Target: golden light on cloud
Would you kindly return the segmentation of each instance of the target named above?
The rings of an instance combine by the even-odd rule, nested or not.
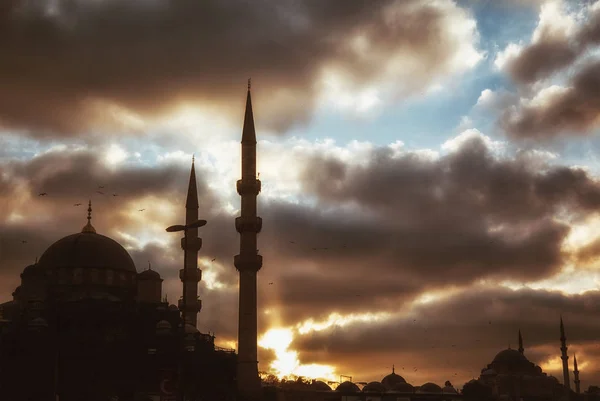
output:
[[[353,314],[344,316],[337,313],[331,313],[325,321],[316,322],[311,318],[297,325],[297,329],[300,334],[306,334],[312,331],[321,331],[329,328],[333,326],[337,326],[342,327],[348,324],[357,322],[368,323],[384,320],[390,317],[392,315],[387,312],[379,312],[377,313]]]
[[[450,288],[443,290],[426,292],[422,294],[413,300],[412,305],[415,306],[429,304],[435,302],[441,301],[459,293],[461,293],[465,289],[457,288]]]
[[[209,258],[200,258],[199,262],[202,266],[202,280],[205,284],[207,288],[211,290],[218,289],[222,289],[228,287],[223,283],[217,280],[217,276],[218,277],[217,273],[213,267],[215,262],[210,262]]]
[[[274,351],[276,358],[270,365],[271,372],[279,378],[300,377],[315,379],[323,379],[332,381],[336,380],[335,369],[333,366],[316,364],[309,364],[305,365],[301,364],[298,358],[298,351],[288,349],[294,338],[294,333],[293,329],[287,328],[271,328],[257,341],[260,347]]]
[[[125,205],[120,213],[125,219],[133,223],[128,229],[119,230],[118,234],[129,242],[134,243],[136,248],[142,248],[151,242],[159,244],[163,246],[167,246],[171,240],[172,234],[166,233],[165,228],[181,219],[180,212],[181,206],[173,204],[171,201],[151,196],[136,199],[136,200]],[[151,205],[151,207],[146,208],[146,205]]]
[[[543,369],[541,370],[549,372],[556,371],[561,371],[562,369],[562,361],[560,357],[561,356],[556,356],[550,358],[543,362],[538,365]]]

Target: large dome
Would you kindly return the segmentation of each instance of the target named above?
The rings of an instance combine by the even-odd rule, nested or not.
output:
[[[511,349],[510,348],[502,351],[497,354],[493,361],[493,363],[507,364],[511,365],[520,364],[528,361],[526,357],[517,350]]]
[[[108,237],[92,232],[83,232],[64,237],[53,244],[44,252],[39,261],[41,267],[53,269],[62,267],[73,268],[92,268],[121,270],[129,272],[136,273],[135,265],[129,254],[119,243]]]

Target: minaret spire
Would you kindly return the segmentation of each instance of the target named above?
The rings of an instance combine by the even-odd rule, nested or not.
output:
[[[574,354],[574,372],[573,370],[574,376],[574,382],[576,389],[576,393],[579,394],[580,394],[580,385],[579,372],[577,363],[576,354]]]
[[[187,231],[187,242],[185,235],[181,240],[181,246],[187,253],[187,257],[185,258],[184,269],[181,269],[179,274],[183,289],[182,299],[179,300],[178,305],[185,323],[197,327],[197,316],[202,306],[201,300],[198,299],[198,284],[202,276],[201,271],[198,267],[198,253],[202,246],[202,239],[198,237],[198,228],[194,228]],[[193,155],[187,195],[186,204],[186,225],[194,222],[198,220],[198,208],[199,210],[196,178],[194,164],[194,157]]]
[[[193,155],[192,160],[192,164],[189,182],[186,203],[186,209],[193,208],[199,208],[198,200],[197,187],[195,171],[194,162],[195,158]]]
[[[256,144],[256,136],[254,122],[253,112],[251,98],[251,84],[249,78],[248,83],[248,87],[246,105],[242,136],[242,144]]]
[[[88,220],[87,224],[83,227],[82,232],[83,233],[96,233],[96,232],[95,228],[91,225],[91,219],[92,219],[91,215],[92,211],[91,200],[89,200],[88,209],[88,213],[87,220]]]
[[[262,219],[257,216],[257,196],[261,189],[261,184],[256,175],[256,138],[251,101],[250,84],[248,80],[248,90],[241,145],[242,151],[242,163],[241,180],[237,180],[237,191],[241,198],[241,216],[235,219],[236,230],[240,233],[240,253],[234,257],[234,264],[240,275],[239,286],[238,362],[237,371],[237,387],[240,400],[256,400],[262,398],[260,379],[258,373],[257,344],[257,272],[262,268],[262,256],[258,255],[257,242],[257,236],[262,227]]]
[[[518,351],[522,354],[524,353],[523,340],[521,332],[521,331],[519,328],[518,334],[518,338],[519,346]]]
[[[565,332],[564,327],[562,316],[560,318],[560,331],[561,335],[560,339],[561,343],[561,356],[563,367],[563,376],[564,384],[567,400],[570,398],[570,378],[568,364],[568,358]]]

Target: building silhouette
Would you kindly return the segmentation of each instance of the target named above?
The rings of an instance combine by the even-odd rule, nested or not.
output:
[[[35,264],[26,267],[21,275],[21,285],[13,292],[13,300],[2,304],[2,320],[0,324],[0,399],[13,401],[28,400],[92,401],[97,400],[180,400],[185,394],[186,400],[212,399],[226,400],[235,398],[236,352],[215,346],[213,335],[202,333],[196,328],[197,313],[202,308],[196,292],[201,276],[196,256],[202,244],[196,229],[188,232],[187,245],[182,238],[182,245],[191,254],[180,274],[184,289],[178,306],[169,304],[162,294],[162,277],[149,265],[147,270],[139,272],[127,251],[114,240],[97,232],[92,223],[92,205],[90,201],[88,208],[87,224],[79,232],[60,239],[49,247]],[[186,206],[186,223],[198,219],[198,207],[195,172],[192,164]]]

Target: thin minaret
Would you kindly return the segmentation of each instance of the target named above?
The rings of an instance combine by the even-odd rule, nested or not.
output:
[[[179,275],[183,285],[183,292],[182,299],[180,299],[178,305],[185,323],[197,327],[197,316],[202,306],[201,302],[198,298],[198,284],[201,279],[201,271],[198,267],[198,253],[202,246],[202,239],[198,237],[198,228],[194,228],[187,231],[187,245],[185,235],[181,240],[181,247],[187,252],[185,262],[184,269],[181,269]],[[186,225],[194,222],[198,220],[198,209],[199,209],[196,179],[193,157],[187,196],[186,205]]]
[[[574,372],[573,370],[574,376],[574,383],[576,388],[575,390],[577,394],[580,394],[580,385],[579,372],[577,363],[576,354],[574,354]]]
[[[563,367],[564,385],[567,398],[568,400],[570,397],[570,381],[568,363],[568,359],[566,341],[564,326],[562,316],[560,318],[560,327],[561,339],[560,337],[561,345],[561,356]]]
[[[518,338],[519,346],[518,351],[522,354],[524,354],[523,340],[522,335],[520,330],[519,328],[518,334]]]
[[[237,388],[241,400],[253,400],[261,398],[261,387],[258,372],[257,345],[257,273],[262,266],[262,256],[258,255],[257,242],[257,235],[262,229],[262,219],[257,216],[257,196],[261,189],[261,182],[257,179],[256,168],[256,147],[257,143],[252,109],[250,89],[250,80],[248,80],[248,89],[241,145],[242,160],[241,165],[241,180],[237,180],[237,191],[241,198],[241,216],[235,219],[236,229],[240,235],[240,254],[234,257],[234,264],[239,273],[239,311],[238,344]]]

